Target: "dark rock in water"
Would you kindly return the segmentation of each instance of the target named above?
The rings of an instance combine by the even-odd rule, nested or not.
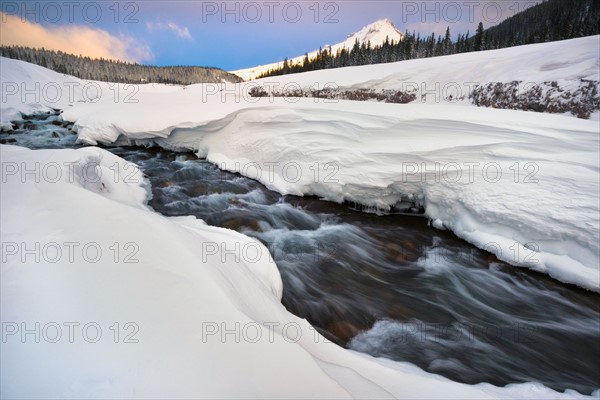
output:
[[[360,331],[357,327],[350,323],[346,321],[341,320],[332,322],[327,325],[326,330],[335,336],[341,341],[345,344],[350,341],[353,337],[357,335]]]
[[[392,207],[391,212],[394,213],[405,213],[410,211],[410,209],[415,207],[415,205],[413,202],[405,201],[399,201],[393,206]]]
[[[16,143],[16,139],[12,138],[7,138],[9,139],[0,139],[0,144]]]
[[[27,130],[38,130],[39,128],[39,126],[35,124],[30,121],[28,121],[24,123],[23,128]]]
[[[399,262],[403,262],[407,261],[407,249],[401,248],[403,247],[396,243],[385,243],[384,248],[386,255],[392,260]]]
[[[54,131],[51,133],[51,137],[54,138],[59,138],[63,137],[56,131]]]
[[[59,126],[63,126],[64,123],[63,122],[58,120],[55,120],[51,122],[52,125]]]
[[[207,194],[208,190],[208,186],[205,184],[200,184],[198,185],[188,189],[187,192],[188,196],[193,197],[197,197],[202,196]]]
[[[262,227],[260,225],[260,221],[256,220],[252,220],[244,224],[245,227],[256,232],[262,232],[264,231]]]
[[[159,187],[163,188],[168,187],[175,185],[175,182],[171,181],[165,181],[160,183]]]
[[[260,226],[260,221],[255,219],[241,218],[233,218],[229,220],[222,223],[221,226],[230,229],[238,231],[244,231],[251,230],[257,232],[264,232],[264,229]]]
[[[397,320],[403,321],[407,320],[413,316],[409,309],[405,306],[392,301],[389,302],[388,311],[390,317]]]
[[[243,224],[243,219],[241,218],[235,218],[221,223],[220,225],[225,228],[238,231]]]
[[[182,153],[177,155],[177,160],[179,161],[183,161],[198,160],[198,158],[195,153],[191,153],[187,152],[189,153]]]

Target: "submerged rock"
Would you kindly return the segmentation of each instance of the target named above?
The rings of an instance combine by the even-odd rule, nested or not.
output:
[[[38,125],[31,122],[32,121],[27,121],[23,124],[23,128],[26,130],[38,130],[39,128],[39,126]]]
[[[327,325],[326,330],[337,337],[341,341],[345,344],[350,341],[353,337],[357,335],[360,331],[357,327],[350,323],[346,321],[341,320],[332,322]]]

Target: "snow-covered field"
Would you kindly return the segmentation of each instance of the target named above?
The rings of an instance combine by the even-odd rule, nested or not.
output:
[[[370,397],[441,398],[451,393],[456,398],[514,397],[556,398],[561,395],[539,385],[523,384],[502,388],[456,384],[407,364],[375,359],[325,343],[306,322],[293,316],[280,305],[281,279],[264,246],[233,231],[210,227],[190,218],[166,218],[149,211],[145,205],[147,190],[140,171],[128,170],[121,159],[101,149],[36,151],[2,145],[2,243],[96,243],[105,254],[97,263],[60,261],[27,264],[3,247],[2,274],[2,321],[42,321],[61,324],[70,321],[96,321],[105,334],[95,345],[75,335],[75,342],[20,342],[20,331],[2,341],[2,396],[109,397]],[[557,279],[600,292],[599,250],[600,176],[598,120],[434,102],[405,105],[307,99],[253,98],[246,95],[252,84],[175,86],[155,85],[130,86],[81,81],[27,63],[1,58],[0,71],[3,88],[1,116],[3,129],[10,129],[10,120],[49,107],[64,109],[63,118],[74,122],[82,143],[156,144],[171,149],[192,149],[224,169],[238,171],[282,193],[314,194],[332,201],[357,201],[381,212],[408,204],[423,205],[434,227],[447,230],[513,264],[545,272]],[[408,80],[430,84],[532,80],[564,80],[566,85],[598,77],[599,36],[562,42],[392,64],[322,71],[268,80],[281,85],[288,83],[391,88]],[[258,261],[228,259],[216,243],[260,248]],[[139,343],[114,343],[112,324],[119,321],[121,335],[126,322],[136,321]],[[61,167],[58,182],[20,174],[37,164]],[[256,342],[221,340],[221,328],[231,329],[237,323],[250,328],[244,334],[261,337]],[[69,175],[68,162],[100,164],[103,178],[92,182],[78,167]],[[130,242],[139,247],[139,263],[124,262]],[[293,329],[286,326],[300,327],[301,337],[297,340]],[[116,263],[114,246],[121,249]],[[218,330],[204,338],[207,329]],[[39,89],[23,93],[37,84]]]
[[[410,90],[414,87],[422,94],[427,94],[426,102],[439,103],[452,94],[454,99],[468,94],[470,89],[477,84],[482,85],[491,82],[502,82],[521,81],[525,84],[549,81],[557,81],[565,84],[569,82],[575,83],[582,79],[599,81],[599,57],[600,35],[576,39],[479,52],[474,52],[433,58],[409,60],[400,62],[314,71],[260,79],[254,82],[277,82],[281,87],[285,85],[307,87],[319,83],[322,89],[327,83],[343,88],[398,89]]]

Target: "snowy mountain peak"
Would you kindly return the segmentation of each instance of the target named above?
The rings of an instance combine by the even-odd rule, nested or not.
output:
[[[380,45],[384,43],[387,37],[391,43],[391,41],[397,42],[403,39],[404,35],[399,31],[389,19],[385,18],[374,22],[365,26],[360,30],[347,36],[343,42],[332,45],[320,46],[324,49],[331,49],[333,54],[344,48],[351,49],[358,39],[359,44],[370,42],[372,46]],[[275,63],[230,72],[241,77],[246,80],[253,79],[272,68],[277,68],[283,66],[283,60]],[[304,60],[304,55],[289,59],[290,63],[300,63]],[[317,50],[308,53],[309,58],[314,58],[317,54]]]
[[[353,43],[357,40],[361,43],[371,41],[371,45],[377,44],[381,44],[385,42],[385,38],[388,37],[390,41],[398,41],[403,39],[403,35],[389,19],[385,18],[374,22],[364,27],[359,31],[348,36],[345,42],[351,41]]]

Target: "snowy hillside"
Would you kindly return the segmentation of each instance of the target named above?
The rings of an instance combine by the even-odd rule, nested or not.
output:
[[[342,49],[351,49],[357,40],[359,44],[370,42],[372,46],[383,44],[387,38],[391,41],[397,42],[403,39],[403,35],[394,25],[389,19],[383,19],[377,21],[362,28],[361,30],[350,35],[342,42],[332,45],[323,45],[322,48],[330,48],[333,54]],[[264,73],[271,69],[283,67],[283,59],[282,61],[274,63],[248,68],[229,72],[239,76],[245,80],[249,80],[254,79]],[[289,59],[288,62],[293,63],[302,63],[305,56],[303,55]],[[318,49],[308,53],[309,60],[316,57]]]
[[[355,94],[361,90],[370,91],[374,94],[386,93],[409,95],[413,103],[480,104],[497,108],[520,109],[556,112],[586,108],[597,120],[600,107],[600,35],[578,39],[478,52],[390,63],[322,70],[260,79],[252,83],[258,85],[269,94],[280,96],[293,96],[299,91],[309,93],[325,89],[331,90],[334,98],[341,93]]]

